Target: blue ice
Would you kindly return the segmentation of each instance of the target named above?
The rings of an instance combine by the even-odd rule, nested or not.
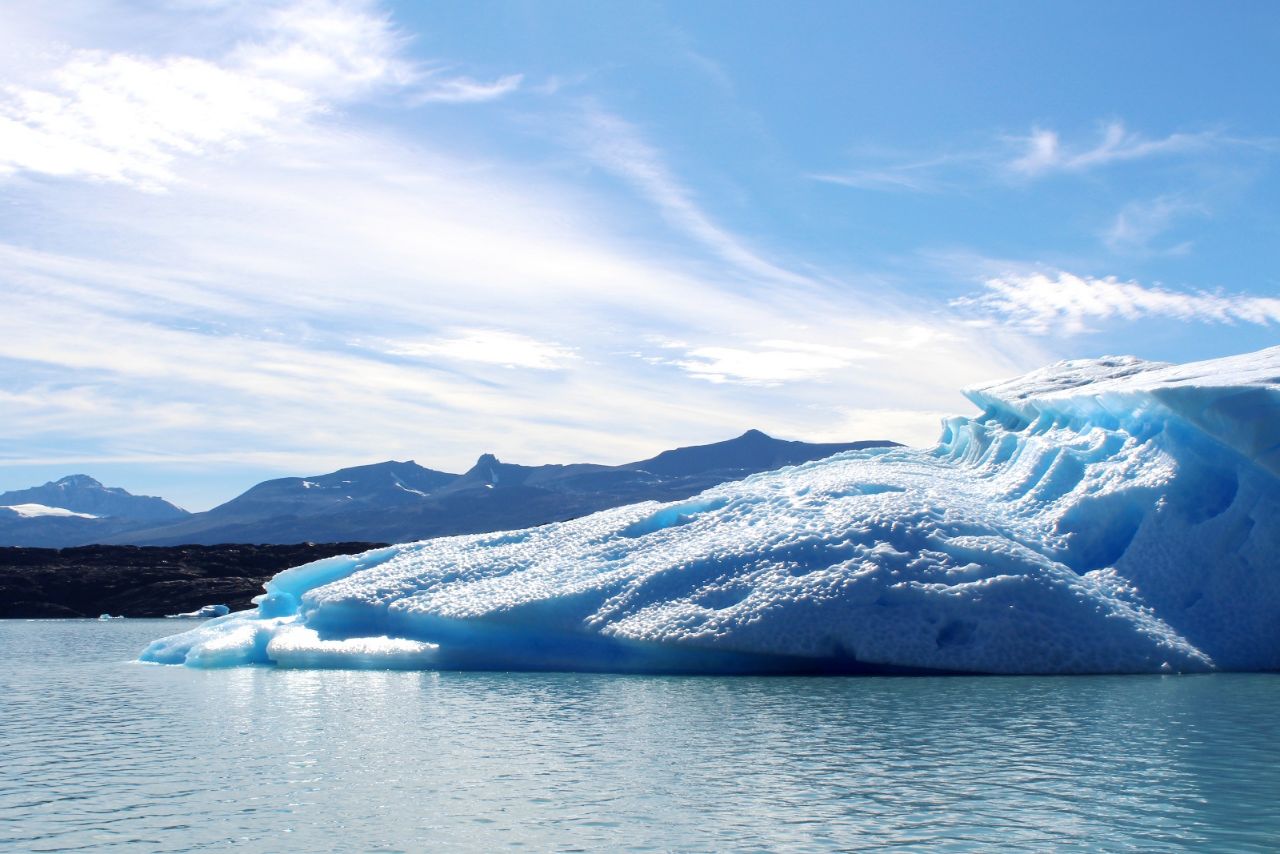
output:
[[[1062,362],[1025,376],[965,391],[981,413],[947,420],[937,446],[856,451],[722,485],[681,503],[641,503],[524,531],[443,538],[319,561],[277,574],[253,610],[228,615],[148,646],[144,661],[204,667],[252,664],[298,667],[565,669],[647,672],[879,672],[1094,673],[1280,669],[1280,351],[1279,347],[1241,356],[1177,366],[1124,357]]]
[[[230,608],[224,604],[209,604],[190,612],[185,612],[176,614],[166,615],[166,618],[173,619],[206,619],[224,616],[230,613]]]

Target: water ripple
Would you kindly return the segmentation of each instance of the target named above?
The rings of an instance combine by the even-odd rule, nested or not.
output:
[[[154,623],[0,622],[0,849],[186,852],[226,844],[257,850],[415,851],[428,849],[850,851],[892,848],[962,850],[1268,851],[1280,848],[1280,759],[1273,714],[1280,696],[1279,676],[1000,678],[683,678],[561,674],[306,672],[244,669],[208,672],[127,663],[157,630]]]

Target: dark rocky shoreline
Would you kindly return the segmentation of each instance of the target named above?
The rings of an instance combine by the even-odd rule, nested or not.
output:
[[[96,617],[104,613],[129,617],[157,617],[195,610],[206,604],[226,604],[234,611],[250,607],[252,598],[262,593],[262,584],[280,570],[333,555],[357,553],[382,544],[344,541],[339,543],[276,545],[237,545],[154,547],[96,545],[59,549],[0,547],[0,618],[69,618]]]

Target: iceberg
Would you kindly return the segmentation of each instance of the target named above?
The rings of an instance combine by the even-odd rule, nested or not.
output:
[[[224,616],[230,614],[230,608],[224,604],[208,604],[194,611],[175,614],[166,615],[166,619],[207,619]]]
[[[1280,669],[1280,346],[1257,353],[1178,366],[1121,356],[1062,362],[1024,376],[966,390],[980,414],[948,419],[935,447],[863,449],[725,484],[675,504],[642,503],[521,531],[442,538],[321,560],[281,572],[268,582],[255,610],[230,614],[146,647],[142,660],[199,667],[229,666],[536,669],[710,673],[800,672],[1153,673]]]

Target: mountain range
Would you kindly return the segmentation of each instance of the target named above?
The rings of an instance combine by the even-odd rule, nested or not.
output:
[[[87,475],[74,475],[36,488],[0,493],[0,546],[64,547],[93,543],[143,545],[168,545],[238,543],[274,544],[347,541],[404,542],[439,536],[520,528],[564,520],[611,507],[648,500],[680,500],[722,482],[855,449],[894,446],[893,442],[877,441],[819,444],[776,439],[754,429],[724,442],[667,450],[649,459],[616,466],[585,464],[527,466],[502,462],[492,454],[483,454],[466,473],[453,474],[425,468],[412,461],[391,461],[343,469],[327,475],[270,479],[207,512],[189,513],[160,498],[131,495],[122,489],[108,488]]]
[[[37,487],[0,493],[0,545],[15,546],[61,547],[99,541],[139,527],[161,526],[187,520],[193,515],[160,497],[132,495],[124,489],[105,486],[91,476],[76,474]]]

